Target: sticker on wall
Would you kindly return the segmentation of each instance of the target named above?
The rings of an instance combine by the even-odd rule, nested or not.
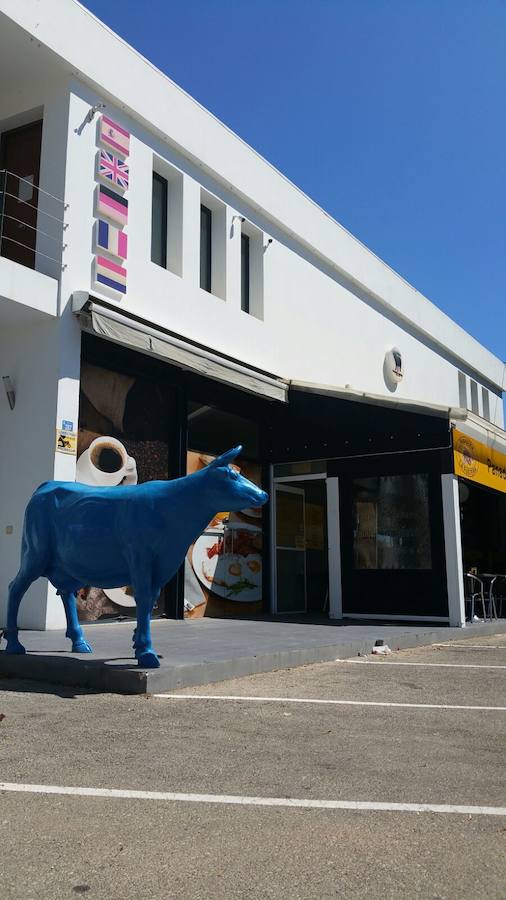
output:
[[[128,189],[129,183],[129,167],[126,162],[113,154],[105,150],[100,150],[97,159],[97,173],[101,179],[114,188],[123,191]]]
[[[56,451],[71,455],[76,455],[77,449],[77,435],[75,432],[67,431],[63,429],[56,429]]]
[[[99,124],[99,140],[102,144],[123,156],[129,156],[130,134],[107,116],[102,115]]]
[[[106,252],[118,258],[123,260],[127,258],[128,242],[126,233],[103,219],[98,219],[97,224],[97,228],[96,245],[100,253]]]
[[[128,221],[128,200],[116,192],[107,187],[100,185],[98,189],[97,202],[97,213],[110,219],[114,222],[120,225],[126,225]]]
[[[95,265],[95,281],[121,293],[126,293],[126,281],[127,271],[125,268],[109,259],[97,255]]]

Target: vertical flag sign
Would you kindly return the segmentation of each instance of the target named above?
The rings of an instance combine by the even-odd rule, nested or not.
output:
[[[96,175],[97,179],[95,213],[95,252],[94,279],[97,286],[124,296],[127,289],[127,271],[123,264],[127,258],[128,244],[127,235],[123,229],[128,224],[128,200],[125,194],[129,188],[129,166],[127,158],[130,150],[130,133],[107,116],[102,115],[98,124],[98,150],[96,162]]]

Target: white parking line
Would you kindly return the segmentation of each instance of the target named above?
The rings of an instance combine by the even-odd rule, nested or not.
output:
[[[448,804],[380,802],[373,801],[331,800],[262,797],[235,795],[186,793],[61,786],[0,782],[0,792],[17,792],[48,795],[60,795],[113,799],[150,800],[249,806],[347,810],[410,812],[422,813],[427,812],[450,814],[471,815],[506,816],[506,807],[479,806]]]
[[[375,660],[357,659],[335,659],[336,663],[365,665],[398,666],[423,667],[467,668],[470,669],[495,669],[502,670],[506,669],[506,665],[492,665],[486,664],[482,665],[478,664],[436,663],[412,662],[391,661],[383,658],[379,658]]]
[[[506,706],[483,706],[428,704],[397,702],[390,702],[326,699],[277,697],[230,695],[211,695],[164,693],[155,693],[153,697],[161,699],[191,700],[228,701],[283,703],[335,705],[381,707],[389,707],[423,709],[467,710],[482,711],[506,711]]]
[[[478,645],[470,644],[460,643],[449,642],[451,643],[437,644],[430,645],[433,647],[448,649],[458,649],[460,650],[465,649],[488,650],[506,650],[506,644],[502,645]]]

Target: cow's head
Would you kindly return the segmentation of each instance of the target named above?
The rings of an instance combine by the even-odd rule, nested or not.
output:
[[[266,503],[269,498],[268,494],[229,466],[242,452],[242,446],[238,446],[221,455],[206,467],[205,472],[207,496],[215,510],[239,511],[248,508],[259,507]]]

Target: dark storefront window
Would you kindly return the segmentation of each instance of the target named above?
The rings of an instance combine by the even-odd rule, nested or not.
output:
[[[382,476],[353,479],[353,509],[354,529],[353,538],[354,564],[356,569],[391,570],[428,570],[432,567],[430,534],[428,477],[425,473],[393,476]]]
[[[215,406],[190,401],[188,405],[188,433],[187,442],[190,449],[198,449],[205,448],[209,452],[219,454],[239,444],[243,445],[243,455],[254,459],[258,457],[259,449],[259,442],[258,425],[254,421],[219,408]]]

